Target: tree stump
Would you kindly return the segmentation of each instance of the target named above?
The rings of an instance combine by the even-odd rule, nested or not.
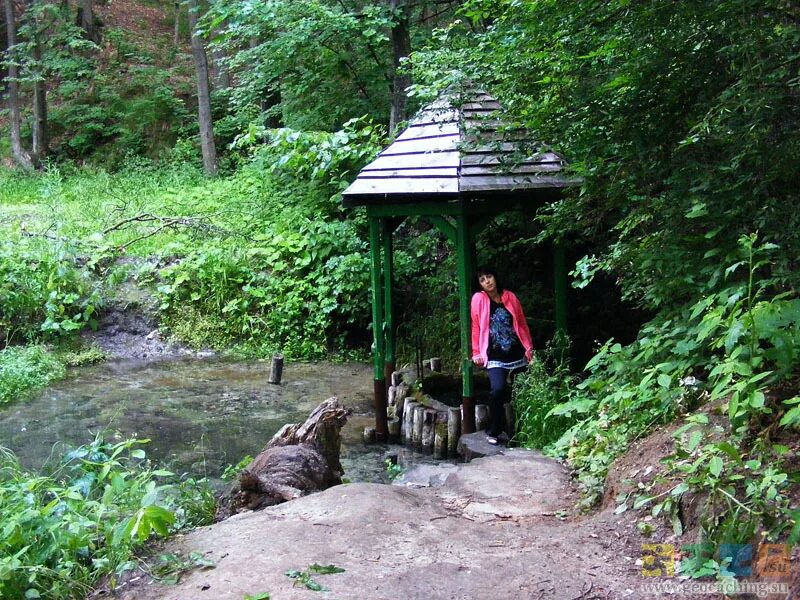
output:
[[[391,376],[391,385],[394,386],[399,386],[402,382],[403,384],[403,375],[402,371],[394,371]]]
[[[368,444],[375,443],[376,437],[376,431],[374,427],[365,427],[363,433],[363,441]]]
[[[402,439],[404,443],[412,443],[413,431],[413,420],[414,410],[418,404],[416,401],[407,401],[404,405],[403,413],[402,432]]]
[[[321,403],[309,416],[303,424],[287,424],[276,433],[261,453],[239,475],[238,480],[220,497],[216,518],[220,520],[245,510],[255,510],[283,502],[339,484],[343,471],[339,458],[341,441],[340,434],[341,427],[346,423],[349,412],[337,398],[333,397]]]
[[[387,427],[388,431],[389,441],[395,442],[400,439],[400,430],[401,426],[400,419],[395,416],[388,420]]]
[[[268,381],[268,383],[273,384],[281,384],[284,357],[280,354],[275,354],[272,359],[270,374]]]

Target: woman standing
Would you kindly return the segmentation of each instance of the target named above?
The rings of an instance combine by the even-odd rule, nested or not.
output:
[[[487,441],[491,444],[497,444],[499,435],[503,431],[505,419],[504,406],[507,394],[507,381],[510,373],[512,382],[515,375],[525,369],[532,356],[533,347],[530,332],[520,302],[514,293],[501,287],[495,271],[487,266],[477,269],[477,277],[481,290],[473,295],[471,303],[472,338],[472,360],[477,366],[486,368],[489,376],[490,386],[490,425],[487,431]]]

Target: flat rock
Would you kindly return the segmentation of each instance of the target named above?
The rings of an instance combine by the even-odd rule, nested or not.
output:
[[[429,484],[426,488],[360,483],[342,485],[256,512],[246,512],[171,540],[162,551],[184,556],[196,551],[216,564],[215,568],[188,572],[176,586],[147,583],[145,576],[115,594],[126,600],[195,600],[199,598],[239,600],[246,596],[269,592],[272,598],[299,599],[314,595],[284,574],[289,570],[305,570],[313,563],[342,567],[344,573],[311,576],[328,590],[318,595],[322,598],[373,600],[404,598],[462,599],[500,597],[574,600],[589,589],[608,598],[623,597],[617,569],[599,557],[606,551],[599,541],[588,538],[579,545],[563,536],[573,535],[573,529],[555,519],[550,511],[572,504],[565,472],[558,463],[526,450],[505,450],[504,454],[478,459],[469,464],[428,466],[410,471],[404,479]]]
[[[496,455],[477,458],[468,464],[457,464],[421,465],[414,467],[396,480],[394,484],[414,488],[434,488],[434,493],[444,500],[451,501],[460,498],[470,498],[470,502],[464,506],[463,515],[474,520],[484,521],[496,518],[551,515],[568,507],[569,474],[558,461],[529,450],[501,448]]]
[[[504,446],[488,444],[487,435],[483,430],[472,434],[463,434],[459,439],[457,450],[458,454],[462,457],[465,462],[469,462],[476,458],[498,455],[508,451]]]

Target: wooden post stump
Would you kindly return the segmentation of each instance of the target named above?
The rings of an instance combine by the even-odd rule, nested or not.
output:
[[[408,444],[412,443],[413,435],[414,409],[420,404],[414,401],[410,401],[405,403],[403,411],[402,436],[403,442]]]
[[[422,443],[422,450],[426,453],[433,453],[435,431],[434,427],[435,423],[436,415],[437,414],[435,410],[428,408],[423,411]]]
[[[375,427],[365,427],[363,434],[363,439],[365,443],[370,444],[375,442]]]
[[[387,426],[388,430],[389,440],[395,442],[399,440],[400,436],[400,419],[396,416],[388,420]]]
[[[479,431],[486,429],[488,427],[489,423],[490,414],[488,405],[484,404],[478,404],[475,408],[475,412],[476,430]]]
[[[430,366],[430,370],[433,372],[441,372],[442,368],[441,357],[434,357],[429,360]]]
[[[403,384],[403,373],[400,371],[394,371],[391,375],[391,384],[394,386],[399,386],[402,382]]]
[[[437,412],[435,416],[434,431],[434,441],[433,448],[434,458],[442,459],[447,457],[448,447],[448,413],[441,412]]]
[[[422,438],[424,417],[425,407],[421,405],[417,405],[414,409],[413,415],[413,419],[412,442],[414,446],[421,446],[422,442]]]
[[[272,358],[270,374],[268,381],[268,383],[273,384],[281,384],[283,365],[284,357],[280,354],[275,354]]]
[[[457,446],[459,438],[461,434],[461,410],[459,407],[449,408],[448,414],[447,431],[447,449],[448,455],[453,456],[457,455]]]

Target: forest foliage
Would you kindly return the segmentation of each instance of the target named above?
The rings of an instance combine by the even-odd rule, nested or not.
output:
[[[156,287],[166,327],[193,346],[238,347],[262,355],[279,348],[296,357],[313,357],[367,342],[369,322],[366,233],[363,214],[342,211],[338,194],[385,142],[399,75],[410,79],[410,109],[455,86],[484,87],[502,102],[508,123],[534,131],[540,147],[559,151],[585,183],[527,220],[499,217],[478,240],[481,261],[504,264],[541,336],[552,333],[548,289],[531,278],[548,242],[562,242],[580,251],[571,274],[574,299],[586,290],[611,287],[623,302],[592,331],[591,359],[578,374],[556,349],[540,351],[540,360],[519,383],[520,440],[570,460],[590,505],[597,500],[613,458],[656,427],[678,421],[674,454],[668,461],[671,492],[620,499],[620,509],[648,509],[680,531],[682,495],[701,491],[708,502],[702,531],[711,539],[744,540],[763,529],[771,538],[800,535],[788,490],[797,480],[791,436],[800,424],[800,269],[800,53],[800,6],[788,0],[692,2],[468,0],[464,2],[211,1],[201,9],[199,26],[212,62],[212,110],[222,175],[212,180],[202,177],[188,39],[174,40],[172,31],[184,34],[185,14],[161,5],[166,27],[146,42],[125,26],[102,27],[100,42],[75,26],[70,4],[41,1],[18,19],[18,46],[5,52],[3,77],[18,65],[26,143],[32,136],[34,86],[43,81],[48,87],[50,134],[47,156],[34,176],[0,170],[0,202],[10,218],[0,245],[0,317],[7,361],[14,344],[50,342],[93,324],[111,282],[129,277]],[[441,236],[423,222],[409,221],[399,230],[397,267],[404,353],[420,345],[446,357],[458,355],[452,254]],[[605,306],[574,306],[572,328],[584,327]],[[724,572],[714,557],[697,557],[693,573]],[[115,265],[122,253],[153,258],[134,268]],[[398,56],[403,41],[412,51]]]

